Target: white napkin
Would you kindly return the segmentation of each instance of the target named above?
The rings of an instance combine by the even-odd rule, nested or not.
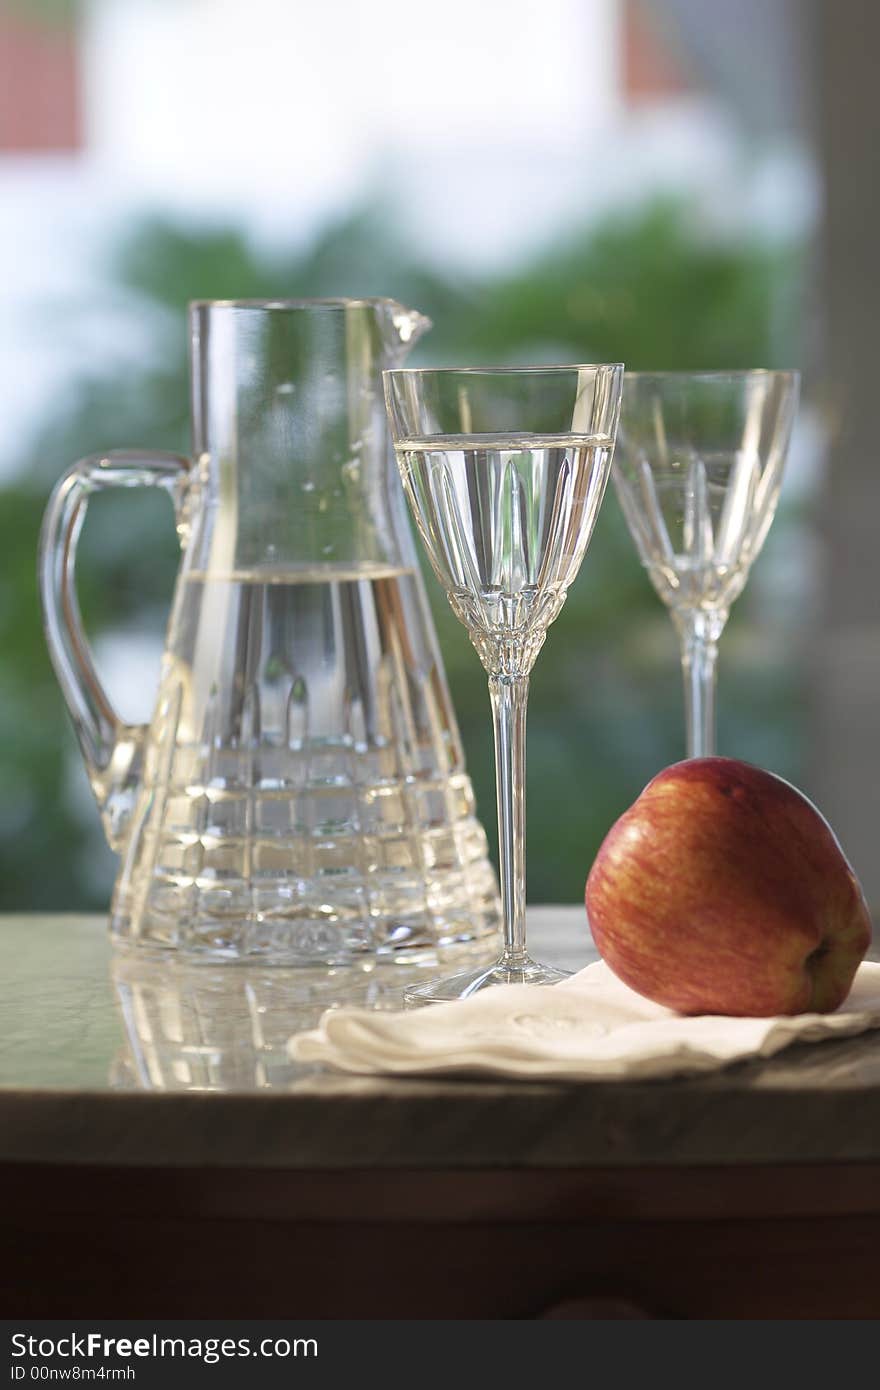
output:
[[[791,1043],[847,1036],[880,1026],[880,964],[862,962],[849,997],[835,1013],[763,1018],[715,1016],[685,1017],[645,999],[627,987],[600,960],[555,987],[513,985],[493,987],[463,1001],[398,1012],[380,1012],[344,1007],[325,1012],[318,1028],[289,1039],[288,1052],[297,1061],[323,1064],[341,1071],[362,1074],[461,1074],[580,1080],[666,1078],[714,1070],[743,1059],[770,1056]]]

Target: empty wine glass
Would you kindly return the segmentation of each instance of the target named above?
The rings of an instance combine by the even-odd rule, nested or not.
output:
[[[386,400],[399,469],[412,512],[432,566],[487,671],[494,722],[504,953],[495,965],[409,989],[404,997],[410,1005],[463,998],[496,983],[555,983],[569,973],[533,962],[526,952],[524,831],[525,729],[529,673],[583,559],[606,486],[616,430],[623,373],[621,364],[546,368],[397,370],[384,372]]]
[[[718,643],[732,604],[745,585],[751,565],[760,550],[775,513],[799,390],[799,374],[791,371],[748,370],[692,373],[626,372],[614,475],[616,492],[643,563],[660,598],[667,606],[679,634],[685,691],[688,757],[711,756],[715,750],[715,675]]]

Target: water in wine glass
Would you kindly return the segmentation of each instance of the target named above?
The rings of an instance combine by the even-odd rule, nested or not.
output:
[[[528,674],[582,562],[604,492],[613,441],[602,435],[517,433],[508,435],[460,434],[398,440],[396,446],[401,472],[415,519],[433,567],[487,670],[511,676]]]
[[[618,495],[643,563],[660,598],[672,609],[727,611],[745,585],[751,563],[761,548],[775,512],[781,481],[781,467],[762,470],[760,457],[750,449],[696,453],[692,450],[675,453],[661,466],[643,459],[637,466],[614,472]]]

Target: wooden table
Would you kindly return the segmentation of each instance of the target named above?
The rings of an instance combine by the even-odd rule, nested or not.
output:
[[[102,919],[70,916],[0,918],[0,1183],[4,1251],[0,1295],[7,1316],[101,1317],[877,1317],[880,1308],[880,1035],[794,1048],[765,1063],[739,1065],[715,1076],[675,1082],[569,1084],[345,1078],[297,1068],[287,1058],[283,1042],[336,998],[351,995],[351,980],[311,981],[298,972],[234,967],[184,969],[111,954]],[[535,952],[556,963],[579,966],[592,955],[581,909],[545,908],[530,914]],[[381,1007],[395,1003],[399,981],[393,972],[361,980],[359,993]]]

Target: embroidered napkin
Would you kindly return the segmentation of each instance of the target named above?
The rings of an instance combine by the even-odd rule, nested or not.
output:
[[[649,1001],[627,988],[600,960],[555,987],[513,985],[493,987],[467,1000],[398,1012],[376,1012],[346,1006],[325,1012],[317,1029],[296,1035],[288,1041],[288,1053],[299,1062],[319,1063],[341,1071],[362,1074],[456,1074],[578,1080],[666,1078],[715,1070],[746,1058],[770,1056],[792,1043],[847,1036],[880,1026],[880,964],[863,962],[848,998],[835,1013],[763,1018],[715,1016],[687,1017]]]

